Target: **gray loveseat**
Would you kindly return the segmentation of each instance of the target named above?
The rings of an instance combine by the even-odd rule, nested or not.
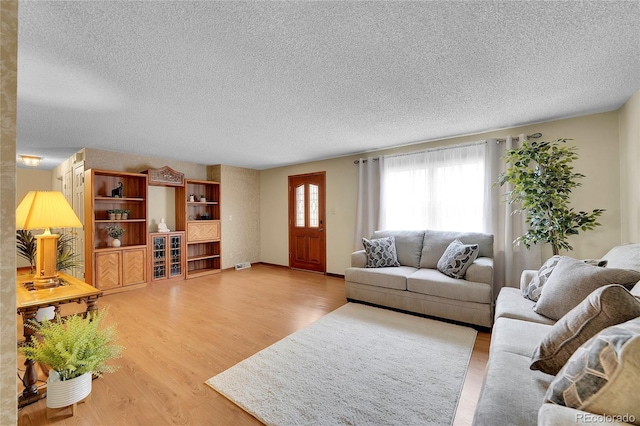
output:
[[[399,266],[379,268],[366,268],[367,258],[364,249],[351,254],[351,267],[345,270],[346,296],[348,300],[365,302],[406,311],[488,327],[493,325],[493,235],[481,233],[461,232],[427,231],[376,231],[371,239],[394,236]],[[447,276],[437,270],[437,263],[451,242],[458,239],[465,244],[479,244],[478,256],[467,270],[464,279],[458,279]]]
[[[536,313],[533,309],[535,302],[523,297],[522,291],[538,271],[523,271],[519,288],[502,288],[496,302],[495,321],[491,337],[490,352],[486,375],[473,422],[474,426],[515,425],[521,426],[532,425],[564,425],[588,423],[595,424],[601,423],[590,413],[548,403],[543,403],[546,391],[556,376],[531,369],[532,355],[537,346],[549,332],[556,321]],[[602,258],[608,261],[606,268],[614,268],[640,270],[640,243],[615,247]],[[633,295],[640,296],[640,282],[630,291]],[[627,424],[610,422],[607,424]]]

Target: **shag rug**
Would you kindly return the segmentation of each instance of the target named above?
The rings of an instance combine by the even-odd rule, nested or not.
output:
[[[269,425],[450,425],[453,421],[477,332],[471,328],[354,303],[348,303],[308,326],[292,334],[208,380],[207,384],[262,422]]]

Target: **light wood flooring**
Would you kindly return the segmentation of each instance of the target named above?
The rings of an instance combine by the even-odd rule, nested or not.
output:
[[[93,390],[87,401],[78,405],[75,416],[62,412],[50,420],[46,420],[46,404],[43,400],[23,408],[19,411],[19,425],[161,425],[170,424],[193,425],[260,425],[257,420],[204,384],[206,380],[345,304],[344,280],[317,274],[258,264],[249,269],[224,271],[220,274],[179,282],[154,284],[142,289],[105,296],[98,303],[100,309],[109,308],[108,322],[117,322],[120,343],[126,347],[122,358],[111,362],[122,366],[118,371],[93,381]],[[478,335],[455,419],[455,425],[471,425],[487,362],[490,334],[481,330]],[[82,305],[68,305],[62,314],[82,310]]]

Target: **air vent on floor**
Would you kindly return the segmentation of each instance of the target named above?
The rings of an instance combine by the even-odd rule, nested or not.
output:
[[[242,263],[238,263],[235,265],[235,269],[238,270],[246,269],[251,267],[251,263],[249,262],[240,262]]]

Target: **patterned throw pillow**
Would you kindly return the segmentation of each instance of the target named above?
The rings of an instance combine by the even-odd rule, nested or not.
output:
[[[640,424],[640,401],[637,391],[637,384],[640,380],[640,317],[608,328],[589,340],[574,353],[549,386],[545,395],[545,402],[561,405],[602,415],[615,416],[625,416],[631,423]]]
[[[362,239],[363,244],[367,257],[367,261],[366,268],[374,268],[400,266],[400,262],[398,262],[394,236],[369,240],[365,238]]]
[[[562,256],[554,255],[545,262],[527,286],[521,291],[524,298],[537,302],[542,292],[542,288],[558,263]],[[603,267],[607,265],[608,261],[599,259],[586,259],[582,261],[591,265]]]
[[[627,289],[619,285],[608,285],[595,290],[577,306],[555,323],[534,351],[530,368],[554,375],[563,367],[571,356],[579,347],[596,334],[608,327],[619,324],[640,316],[640,300],[636,299]]]
[[[463,279],[468,268],[475,260],[478,255],[479,248],[478,244],[473,244],[465,245],[460,240],[456,239],[449,245],[438,262],[437,265],[437,269],[444,274],[453,278]]]

